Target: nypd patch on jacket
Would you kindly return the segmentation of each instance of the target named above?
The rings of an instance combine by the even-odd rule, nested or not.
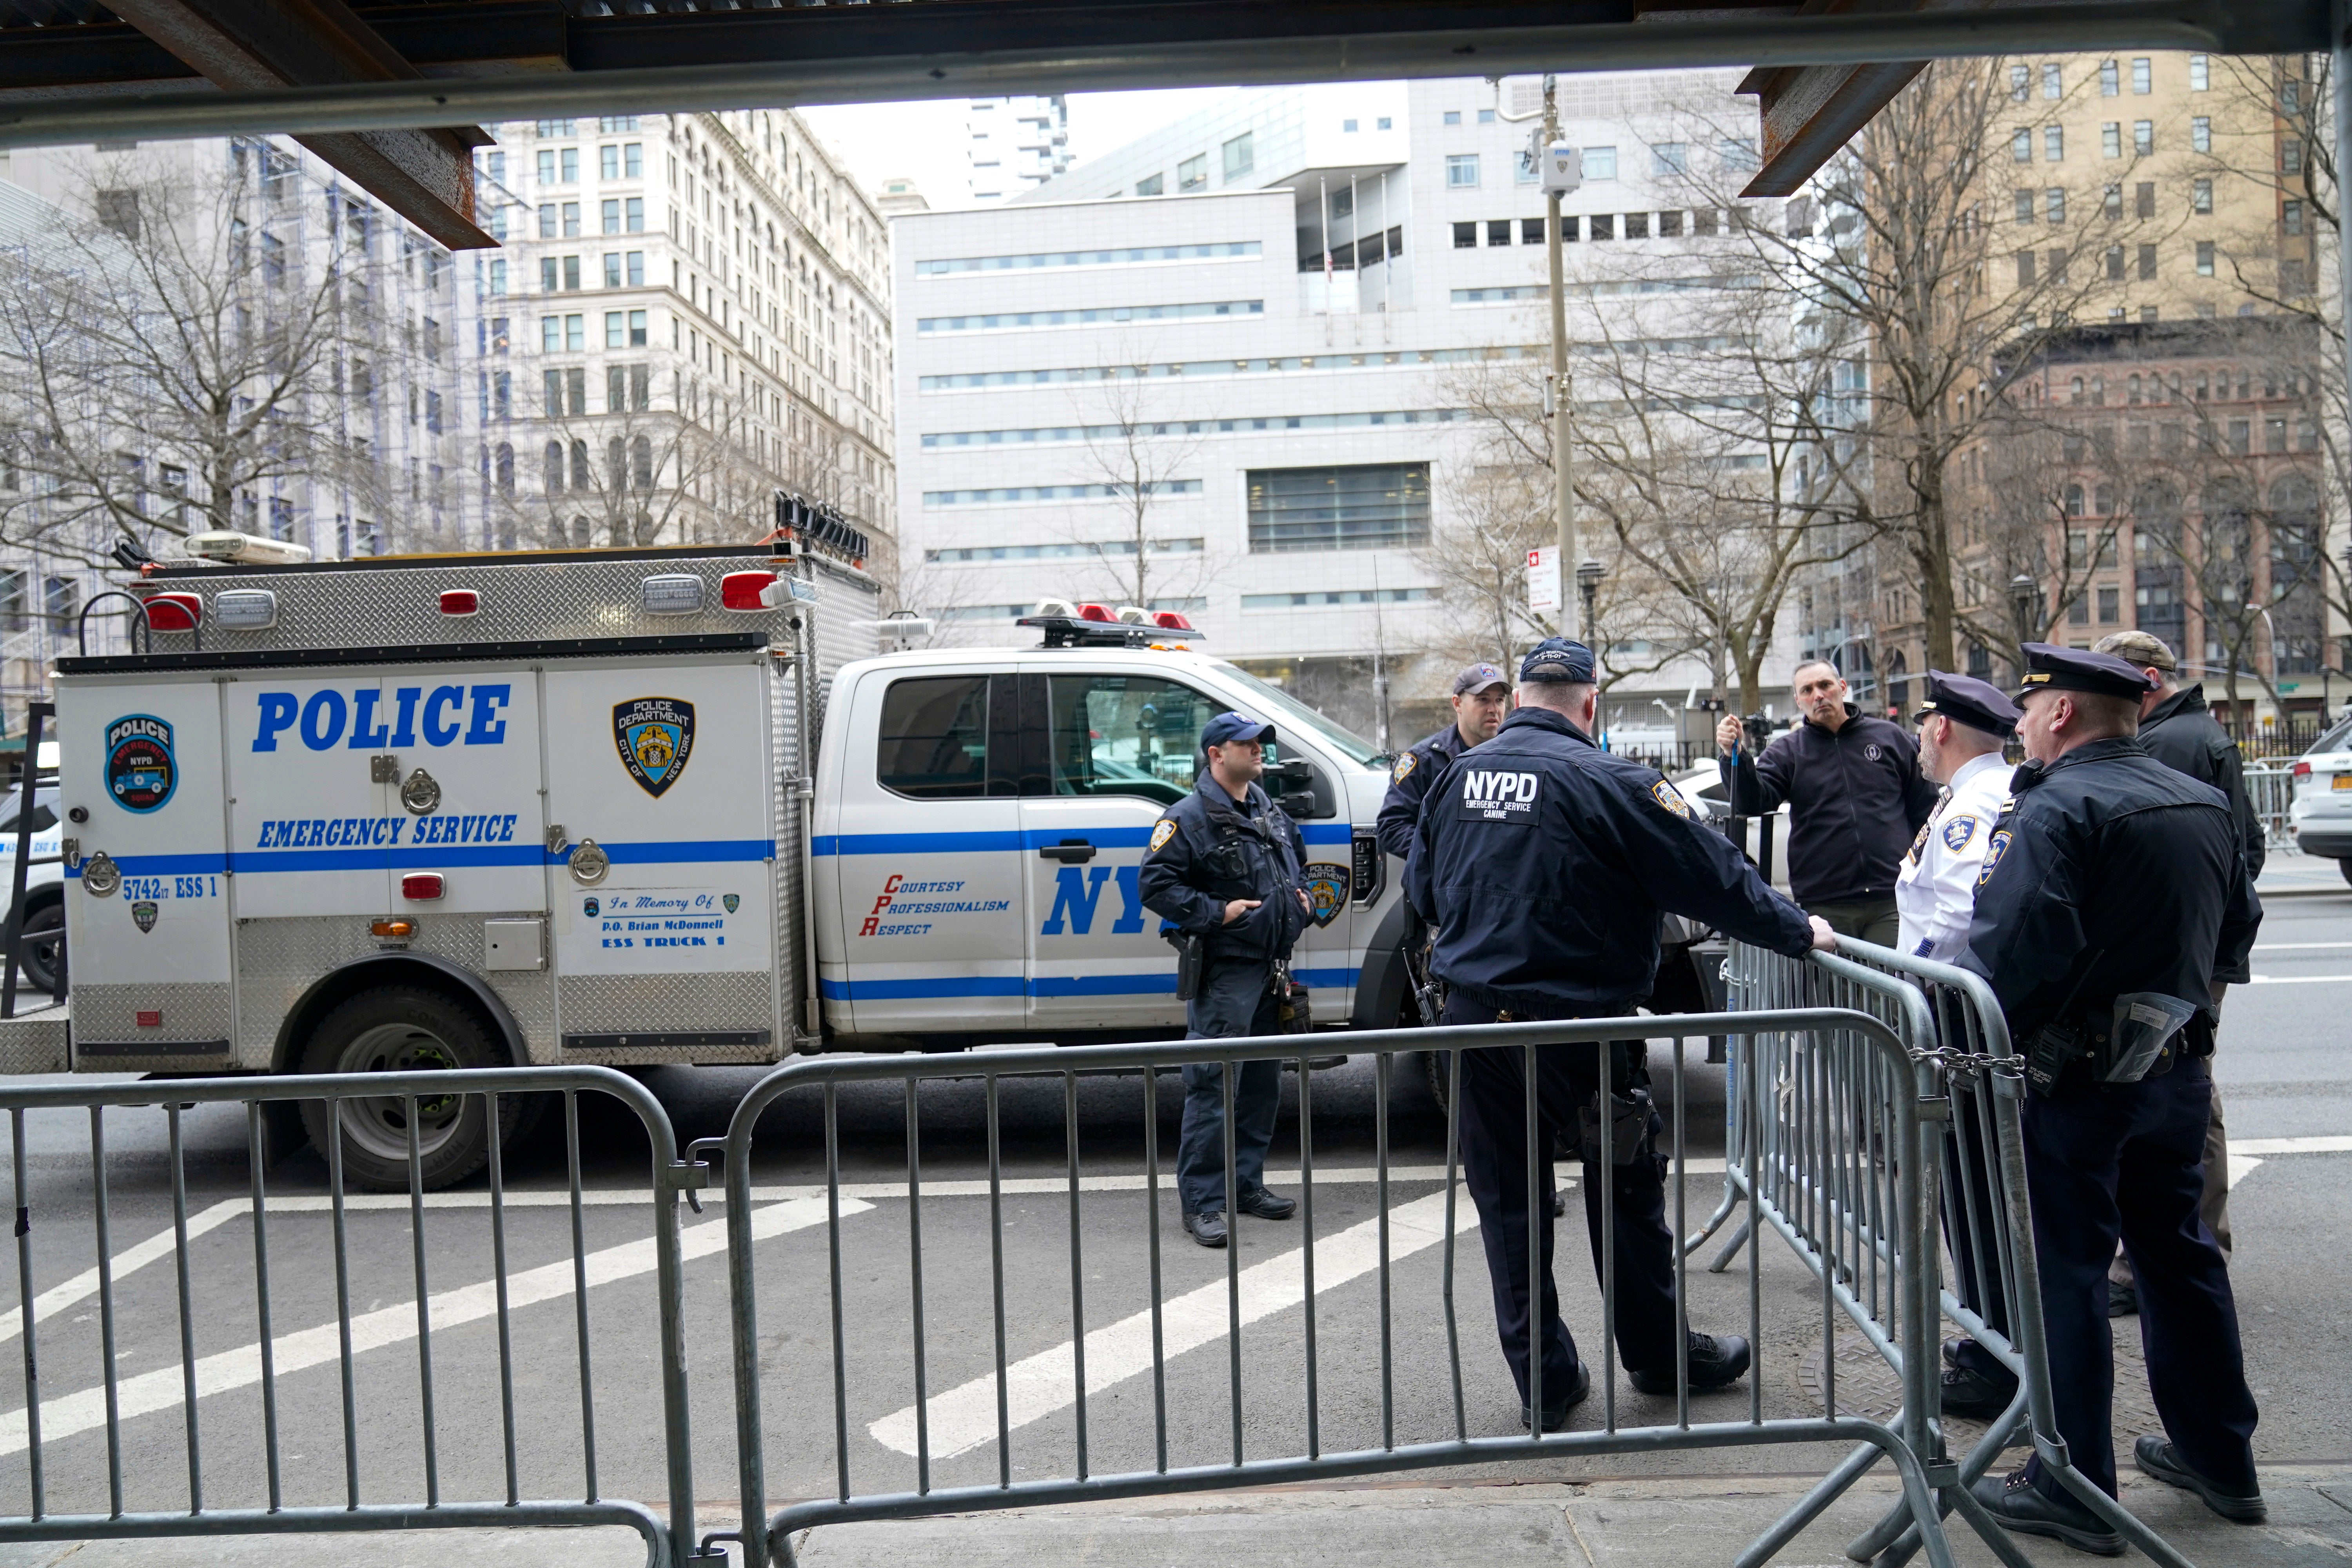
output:
[[[2011,765],[1996,752],[1974,758],[1963,764],[1919,831],[1897,877],[1895,892],[1900,921],[1898,950],[1913,956],[1951,963],[1966,951],[1978,880],[2000,816],[2009,804]]]
[[[1787,954],[1807,951],[1811,934],[1804,913],[1764,884],[1743,856],[1723,837],[1694,819],[1683,797],[1653,769],[1601,751],[1563,715],[1527,706],[1512,711],[1496,737],[1458,758],[1430,788],[1407,863],[1406,894],[1434,927],[1433,971],[1464,994],[1490,1005],[1537,1004],[1607,1012],[1623,1010],[1650,994],[1659,960],[1659,912],[1674,911]]]

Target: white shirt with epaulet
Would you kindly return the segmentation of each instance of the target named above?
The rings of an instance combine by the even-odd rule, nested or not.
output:
[[[1995,752],[1971,759],[1957,771],[1906,858],[1895,884],[1895,899],[1900,921],[1898,947],[1905,954],[1949,963],[1967,949],[1979,874],[1998,818],[2009,804],[2013,766]]]

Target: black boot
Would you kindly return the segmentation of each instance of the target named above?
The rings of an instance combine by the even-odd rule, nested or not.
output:
[[[1692,1330],[1688,1335],[1689,1386],[1693,1393],[1707,1392],[1728,1385],[1745,1373],[1751,1361],[1748,1342],[1740,1336],[1712,1336]],[[1673,1396],[1676,1392],[1675,1369],[1670,1364],[1663,1368],[1629,1370],[1629,1378],[1636,1390],[1646,1394]]]

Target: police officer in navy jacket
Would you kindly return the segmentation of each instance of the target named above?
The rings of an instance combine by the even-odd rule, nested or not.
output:
[[[2019,732],[2030,760],[2012,777],[2012,804],[1996,826],[1980,877],[1965,965],[1988,978],[2029,1072],[2022,1130],[2057,1432],[2079,1472],[2113,1496],[2112,1360],[2105,1279],[2119,1237],[2136,1271],[2149,1386],[2167,1435],[2138,1437],[2134,1459],[2145,1473],[2198,1494],[2217,1514],[2248,1523],[2265,1517],[2249,1441],[2259,1414],[2246,1380],[2228,1267],[2199,1213],[2210,1089],[2213,971],[2247,955],[2262,918],[2240,832],[2223,794],[2157,761],[2135,737],[2149,678],[2115,655],[2027,643]],[[2036,1458],[2009,1478],[1985,1477],[1973,1489],[2011,1530],[2059,1538],[2087,1551],[2120,1555],[2125,1541],[2047,1475]],[[2117,1061],[2161,1037],[2164,1045],[2138,1077]],[[2168,1035],[2167,999],[2188,1024]]]
[[[1494,737],[1508,710],[1511,687],[1508,677],[1496,665],[1481,662],[1460,670],[1453,684],[1451,702],[1455,718],[1448,725],[1412,746],[1392,764],[1391,781],[1376,820],[1376,837],[1382,852],[1402,858],[1407,857],[1417,826],[1421,805],[1435,778],[1462,752]]]
[[[1556,637],[1538,645],[1522,663],[1517,705],[1494,739],[1455,762],[1428,792],[1406,874],[1407,894],[1435,927],[1432,969],[1450,984],[1445,1024],[1625,1016],[1650,994],[1659,961],[1659,911],[1669,910],[1789,955],[1834,944],[1829,928],[1770,889],[1726,838],[1695,821],[1681,795],[1653,769],[1599,750],[1592,741],[1597,699],[1595,659],[1585,646]],[[1531,1319],[1541,1325],[1544,1427],[1556,1427],[1589,1389],[1589,1374],[1559,1315],[1553,1276],[1550,1150],[1557,1134],[1581,1144],[1589,1237],[1598,1271],[1601,1247],[1597,1141],[1584,1139],[1582,1112],[1599,1095],[1601,1047],[1591,1044],[1538,1047],[1537,1073],[1542,1255],[1531,1270],[1527,1254],[1526,1089],[1520,1047],[1463,1051],[1460,1144],[1491,1276],[1502,1348],[1524,1400],[1529,1400]],[[1676,1386],[1672,1236],[1665,1225],[1659,1118],[1645,1113],[1647,1073],[1635,1050],[1612,1045],[1611,1100],[1631,1106],[1635,1122],[1612,1149],[1619,1350],[1638,1391],[1671,1394]],[[1745,1340],[1691,1333],[1690,1386],[1701,1392],[1736,1382],[1750,1363]],[[1531,1273],[1541,1280],[1541,1305],[1530,1309]]]
[[[1277,1034],[1288,959],[1311,908],[1302,884],[1303,841],[1289,815],[1275,807],[1258,783],[1275,727],[1234,711],[1213,717],[1201,736],[1205,763],[1192,794],[1170,808],[1154,826],[1139,876],[1141,901],[1181,931],[1205,943],[1197,993],[1187,1002],[1188,1038],[1231,1038]],[[1203,1247],[1227,1245],[1223,1065],[1196,1063],[1181,1068],[1186,1090],[1178,1154],[1179,1183],[1185,1228]],[[1238,1209],[1266,1219],[1286,1219],[1297,1205],[1265,1189],[1261,1178],[1280,1100],[1281,1064],[1259,1059],[1236,1068],[1234,1133]]]

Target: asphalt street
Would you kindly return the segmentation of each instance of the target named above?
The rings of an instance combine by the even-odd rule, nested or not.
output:
[[[1092,1473],[1202,1462],[1328,1452],[1454,1435],[1444,1297],[1443,1120],[1410,1058],[1391,1094],[1387,1298],[1391,1356],[1383,1371],[1374,1071],[1361,1058],[1313,1078],[1313,1432],[1303,1263],[1309,1220],[1241,1223],[1238,1352],[1229,1329],[1228,1259],[1183,1237],[1171,1184],[1179,1089],[1160,1079],[1157,1207],[1142,1181],[1144,1080],[1131,1076],[1079,1079],[1073,1127],[1058,1078],[1003,1085],[1002,1226],[991,1232],[983,1091],[976,1079],[928,1084],[919,1099],[922,1201],[908,1201],[908,1107],[895,1086],[841,1090],[840,1377],[834,1355],[823,1122],[814,1092],[782,1101],[763,1122],[754,1172],[759,1373],[772,1502],[851,1489],[862,1493],[1072,1474],[1082,1429]],[[405,1195],[354,1199],[345,1217],[352,1441],[362,1502],[422,1500],[428,1487],[418,1274],[431,1322],[431,1481],[444,1500],[504,1500],[509,1399],[520,1496],[580,1497],[589,1487],[589,1422],[599,1494],[666,1502],[646,1140],[630,1111],[591,1097],[581,1103],[585,1204],[575,1250],[561,1116],[509,1157],[505,1229],[512,1394],[501,1383],[492,1211],[482,1185],[427,1198],[420,1247]],[[2237,1284],[2267,1464],[2345,1465],[2352,1401],[2321,1369],[2352,1366],[2337,1225],[2352,1180],[2352,1061],[2342,1020],[2352,997],[2352,890],[2330,864],[2283,857],[2270,875],[2255,982],[2228,998],[2219,1072],[2232,1136]],[[192,1483],[172,1184],[160,1110],[107,1112],[107,1243],[99,1247],[86,1114],[29,1116],[26,1152],[47,1511],[107,1511],[111,1506],[106,1409],[119,1410],[123,1507],[184,1510]],[[188,1306],[206,1505],[268,1502],[267,1428],[278,1429],[278,1495],[288,1503],[342,1504],[348,1494],[337,1272],[324,1163],[304,1152],[268,1173],[268,1328],[260,1322],[243,1115],[214,1107],[187,1113]],[[720,1205],[687,1216],[687,1335],[702,1528],[727,1529],[736,1467]],[[1761,1347],[1754,1380],[1766,1415],[1818,1415],[1825,1352],[1817,1285],[1777,1240],[1758,1254]],[[1517,1425],[1517,1401],[1496,1350],[1483,1260],[1465,1198],[1455,1294],[1464,1433],[1501,1436]],[[1689,1458],[1623,1457],[1516,1468],[1517,1478],[1573,1482],[1682,1473],[1817,1474],[1841,1456],[1823,1449],[1745,1448]],[[0,1513],[26,1512],[32,1482],[15,1269],[5,1269],[0,1336]],[[1723,1077],[1694,1039],[1685,1058],[1691,1225],[1719,1197]],[[756,1070],[659,1069],[646,1075],[683,1141],[719,1134]],[[1578,1226],[1564,1231],[1559,1278],[1571,1328],[1597,1364],[1602,1328]],[[1694,1324],[1745,1331],[1747,1258],[1723,1275],[1690,1275]],[[1272,1163],[1277,1189],[1299,1191],[1298,1081],[1291,1076]],[[1009,1446],[1000,1447],[992,1235],[1000,1238]],[[1675,1403],[1635,1394],[1620,1372],[1613,1391],[1622,1425],[1672,1422]],[[1744,1417],[1742,1391],[1694,1401],[1695,1419]],[[1154,1237],[1165,1382],[1152,1374]],[[920,1225],[920,1374],[910,1258]],[[1671,1049],[1658,1041],[1652,1068],[1670,1101]],[[1576,1424],[1606,1419],[1599,1388]],[[1085,1334],[1084,1396],[1069,1346]],[[931,1462],[918,1472],[918,1408]],[[591,1397],[581,1394],[584,1309]]]

